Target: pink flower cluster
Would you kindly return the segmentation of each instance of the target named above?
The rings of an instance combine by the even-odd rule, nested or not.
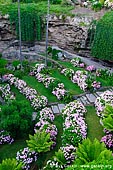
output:
[[[2,93],[2,97],[6,100],[4,101],[9,102],[16,99],[15,98],[15,97],[11,91],[10,85],[8,84],[4,85],[0,85],[0,90]]]
[[[100,82],[94,81],[91,86],[95,89],[99,89],[101,87],[101,83]]]
[[[82,135],[83,140],[85,137],[86,139],[87,133],[87,126],[85,122],[84,113],[86,113],[86,110],[84,106],[81,102],[77,101],[72,101],[74,102],[69,102],[71,103],[67,104],[62,113],[64,118],[63,130],[64,130],[70,127],[74,127],[74,133],[78,133],[78,135]],[[72,134],[73,136],[73,131]]]
[[[87,71],[83,71],[77,70],[79,71],[76,71],[72,79],[73,84],[74,83],[78,83],[77,84],[84,92],[86,90],[88,86],[86,82],[86,81],[88,77],[87,74],[89,73]]]
[[[9,75],[5,75],[5,79],[12,85],[13,85],[17,88],[18,88],[21,93],[26,96],[27,99],[30,100],[31,104],[34,108],[36,110],[46,106],[48,101],[46,97],[44,96],[40,96],[38,95],[36,90],[27,86],[26,82],[15,77],[14,76],[13,74],[7,74]]]
[[[71,63],[74,65],[72,66],[84,68],[85,67],[85,63],[82,62],[80,58],[77,57],[73,59],[72,58]]]
[[[36,123],[34,129],[35,132],[37,132],[37,128],[39,130],[44,130],[48,133],[50,133],[50,138],[53,142],[52,149],[56,144],[56,138],[58,131],[57,133],[57,129],[56,125],[53,125],[52,122],[53,122],[55,117],[54,116],[52,110],[49,108],[46,107],[40,111],[40,115],[39,122]]]
[[[31,150],[27,147],[28,148],[24,148],[23,151],[21,148],[21,150],[17,152],[17,156],[16,157],[17,161],[22,162],[23,162],[24,166],[23,165],[22,169],[28,170],[32,167],[31,166],[32,163],[37,161],[38,154],[34,151],[29,151]]]
[[[104,142],[107,147],[109,148],[113,148],[113,132],[112,132],[108,130],[104,129],[104,132],[107,134],[101,138],[101,142]]]
[[[56,87],[53,89],[52,94],[54,94],[57,98],[59,100],[63,98],[64,98],[64,97],[67,93],[67,92],[64,88],[64,84],[63,83],[59,83],[58,86],[59,87]]]
[[[44,68],[45,70],[45,65],[43,64],[36,64],[33,69],[33,71],[29,74],[33,75],[37,75],[35,74],[40,73]]]
[[[95,102],[95,106],[97,111],[97,115],[101,117],[105,116],[104,115],[103,112],[106,106],[107,104],[108,106],[108,104],[113,106],[113,92],[112,92],[108,90],[104,92],[98,97],[97,98]]]
[[[96,70],[95,66],[91,65],[90,65],[86,67],[86,70],[91,72]]]

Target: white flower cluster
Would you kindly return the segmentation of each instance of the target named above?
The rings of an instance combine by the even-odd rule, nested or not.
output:
[[[72,78],[72,77],[74,73],[74,70],[69,68],[65,68],[61,70],[61,73],[64,74],[64,75],[70,77],[68,78]]]
[[[113,1],[109,0],[105,0],[104,5],[105,7],[113,9]]]
[[[36,110],[46,106],[48,101],[46,97],[44,96],[40,96],[38,95],[36,90],[27,86],[26,82],[15,77],[14,76],[13,74],[7,74],[9,75],[5,75],[5,79],[12,85],[13,85],[17,88],[18,88],[21,93],[26,96],[26,97],[31,103],[31,104],[34,108]]]
[[[2,92],[2,96],[5,100],[7,102],[11,102],[9,101],[15,100],[15,96],[14,96],[12,92],[11,94],[11,89],[9,84],[5,84],[7,85],[0,85],[0,91]]]
[[[63,99],[67,92],[64,88],[64,84],[63,83],[59,83],[58,86],[59,87],[56,87],[53,89],[52,94],[54,94],[57,98],[58,100]]]
[[[55,80],[55,78],[53,77],[51,77],[47,75],[39,73],[38,72],[35,76],[38,81],[38,82],[42,82],[46,88],[48,88],[50,84],[54,82]]]
[[[17,161],[19,161],[20,163],[20,161],[24,163],[24,167],[23,165],[22,169],[28,170],[32,167],[31,166],[32,163],[37,161],[38,154],[34,151],[29,151],[31,150],[27,147],[28,148],[24,148],[23,151],[21,148],[21,150],[17,152],[17,156],[16,157]]]
[[[95,106],[97,111],[97,115],[101,117],[103,117],[104,116],[102,112],[103,112],[103,111],[106,106],[107,104],[108,106],[108,104],[113,106],[113,92],[112,92],[108,90],[104,92],[98,97],[97,98],[95,102]]]
[[[80,88],[84,91],[86,90],[88,86],[86,82],[86,81],[88,77],[87,74],[89,73],[87,71],[83,71],[79,70],[77,71],[76,71],[72,79],[73,84],[74,83],[77,83]]]

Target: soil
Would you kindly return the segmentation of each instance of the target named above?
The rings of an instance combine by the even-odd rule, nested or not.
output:
[[[78,7],[77,5],[73,11],[72,9],[72,14],[74,14],[80,16],[87,16],[91,17],[95,19],[100,19],[106,12],[110,11],[110,9],[106,9],[104,8],[96,12],[97,11],[92,10],[92,9],[87,7],[86,9],[86,7],[82,7],[78,5]]]

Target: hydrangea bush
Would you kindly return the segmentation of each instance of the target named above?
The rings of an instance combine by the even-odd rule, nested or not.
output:
[[[56,138],[58,131],[56,125],[53,124],[54,118],[55,118],[53,113],[51,109],[46,107],[40,111],[39,120],[35,125],[34,130],[36,134],[37,130],[41,130],[40,131],[44,130],[47,132],[45,133],[50,133],[50,138],[53,142],[52,149],[56,144]]]
[[[53,94],[58,98],[56,99],[60,100],[62,99],[66,96],[67,92],[64,88],[64,84],[63,83],[59,83],[58,86],[59,87],[55,87],[52,92],[52,94]]]
[[[14,140],[10,135],[9,133],[3,130],[0,130],[0,145],[8,143],[6,144],[11,144],[15,141]]]
[[[55,152],[55,156],[52,159],[47,161],[47,165],[43,168],[47,170],[49,169],[54,170],[64,169],[74,161],[75,159],[76,146],[83,140],[81,139],[85,139],[87,134],[87,126],[84,120],[84,116],[86,112],[86,110],[84,106],[81,102],[77,101],[73,101],[66,105],[62,112],[63,120],[63,134],[61,138],[62,140],[62,148],[61,146],[58,152]]]
[[[7,102],[11,102],[11,101],[15,100],[15,96],[14,95],[11,91],[10,85],[8,84],[4,85],[0,85],[0,90],[2,94],[2,96],[5,100]]]
[[[37,161],[38,155],[35,151],[29,151],[31,150],[27,147],[28,148],[21,149],[21,150],[17,152],[17,154],[16,158],[18,162],[23,162],[24,166],[23,165],[22,169],[29,170],[31,167],[32,163]]]

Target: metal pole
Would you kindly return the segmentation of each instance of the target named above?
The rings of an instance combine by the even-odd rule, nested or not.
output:
[[[49,14],[50,4],[50,0],[48,0],[47,14],[47,18],[46,21],[47,19],[46,24],[46,51],[45,64],[46,68],[47,66],[47,61],[48,55],[47,51],[48,47],[48,32],[49,18]]]
[[[21,71],[22,69],[22,56],[21,43],[21,23],[20,10],[20,0],[18,0],[18,19],[19,33],[19,56],[21,67]]]

